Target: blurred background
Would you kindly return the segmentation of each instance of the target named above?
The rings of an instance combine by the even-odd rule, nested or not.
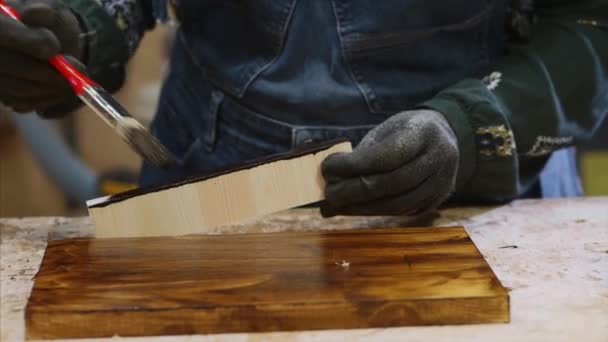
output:
[[[102,193],[122,190],[136,177],[142,160],[108,127],[90,110],[84,107],[75,114],[61,120],[42,120],[33,115],[17,116],[0,107],[0,217],[39,216],[69,216],[86,214],[84,200]],[[168,41],[171,35],[171,27],[160,26],[145,36],[136,54],[130,63],[128,81],[116,97],[125,108],[144,124],[149,124],[153,117],[160,88],[166,57]],[[51,143],[55,149],[62,150],[60,158],[45,153]],[[69,166],[70,172],[61,174],[54,172],[56,168]],[[58,142],[66,145],[55,146]]]
[[[113,131],[100,121],[98,117],[84,108],[74,115],[60,121],[46,121],[37,119],[34,115],[18,117],[0,109],[0,136],[0,217],[41,216],[64,216],[85,215],[84,201],[100,194],[126,190],[137,176],[141,161]],[[146,35],[129,66],[129,76],[126,84],[116,97],[137,119],[148,125],[154,114],[166,60],[168,43],[171,33],[171,27],[161,26]],[[608,195],[608,123],[605,122],[593,141],[579,148],[579,166],[586,195]],[[45,150],[63,151],[50,156]]]

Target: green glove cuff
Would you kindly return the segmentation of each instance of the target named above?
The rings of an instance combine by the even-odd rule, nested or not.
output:
[[[465,112],[459,103],[453,99],[443,96],[438,96],[426,102],[418,107],[431,109],[439,112],[444,115],[457,136],[460,157],[456,183],[456,193],[459,193],[472,176],[475,168],[476,160],[476,151],[473,131],[469,123]]]
[[[85,41],[86,61],[87,70],[92,79],[99,83],[106,89],[111,92],[118,90],[124,83],[126,71],[125,66],[129,58],[125,39],[122,33],[117,26],[113,18],[107,14],[105,10],[94,1],[88,0],[64,0],[66,4],[77,14],[82,25],[85,36]]]
[[[500,102],[482,81],[474,79],[466,79],[440,92],[435,98],[423,103],[420,107],[433,109],[443,114],[449,122],[457,137],[460,151],[460,163],[457,177],[455,199],[462,201],[493,201],[500,202],[513,199],[521,192],[518,168],[519,163],[513,134],[510,123],[498,109],[502,107]]]

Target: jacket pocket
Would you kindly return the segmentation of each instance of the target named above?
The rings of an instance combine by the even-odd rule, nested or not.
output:
[[[194,0],[180,0],[181,37],[192,58],[213,84],[235,97],[242,97],[253,80],[271,64],[281,51],[294,6],[296,0],[259,0],[253,1],[241,0],[208,1]]]
[[[173,154],[180,162],[184,163],[188,160],[212,151],[215,144],[217,129],[218,111],[223,99],[223,93],[213,88],[202,79],[181,73],[171,73],[163,87],[157,113],[151,129],[154,134]]]
[[[464,78],[475,75],[488,65],[488,22],[492,16],[495,5],[493,0],[451,0],[439,1],[417,0],[334,0],[334,8],[338,22],[338,29],[344,53],[353,78],[363,93],[371,112],[381,114],[389,114],[406,109],[430,98],[443,88]]]

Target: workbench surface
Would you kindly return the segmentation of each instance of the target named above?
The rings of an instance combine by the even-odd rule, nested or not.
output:
[[[213,233],[248,232],[266,232],[287,230],[440,225],[438,226],[463,225],[505,287],[510,290],[511,306],[511,324],[430,327],[420,327],[254,334],[138,338],[123,339],[137,341],[281,341],[286,340],[309,341],[361,340],[390,341],[600,341],[608,341],[608,197],[574,199],[517,201],[503,207],[471,208],[451,208],[420,219],[377,217],[373,218],[345,217],[323,220],[314,209],[297,209],[273,215],[252,223],[216,229]],[[43,255],[47,239],[59,239],[92,236],[93,229],[88,218],[26,218],[22,219],[0,219],[1,306],[0,341],[21,341],[24,335],[24,309]]]

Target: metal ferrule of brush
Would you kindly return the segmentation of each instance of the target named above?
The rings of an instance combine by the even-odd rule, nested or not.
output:
[[[160,167],[166,167],[174,163],[171,153],[154,138],[147,129],[136,120],[108,93],[102,87],[91,85],[83,87],[79,97],[85,103],[110,126],[137,152],[149,162]]]
[[[121,119],[126,118],[131,118],[131,115],[102,88],[98,86],[84,86],[82,92],[79,96],[83,102],[84,102],[109,125],[114,128],[117,128]]]

